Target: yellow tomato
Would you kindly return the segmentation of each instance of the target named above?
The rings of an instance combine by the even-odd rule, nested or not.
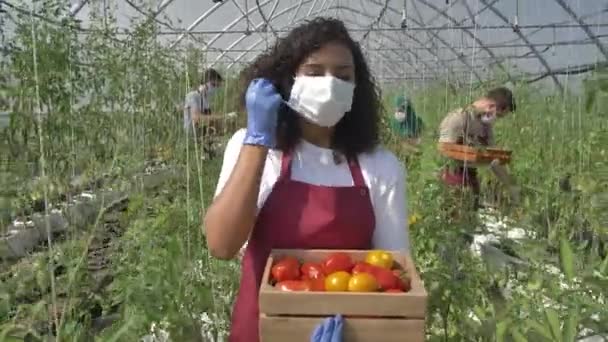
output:
[[[374,276],[368,273],[359,273],[352,276],[348,283],[348,291],[353,292],[372,292],[378,290],[378,284]]]
[[[365,259],[365,262],[380,267],[391,269],[393,265],[393,258],[392,254],[386,251],[380,250],[369,251]]]
[[[329,274],[325,279],[325,290],[327,291],[334,292],[347,291],[349,283],[351,276],[348,272],[343,271],[340,271]]]
[[[416,213],[415,213],[411,215],[410,216],[408,220],[408,225],[411,226],[415,224],[419,221],[421,217]]]

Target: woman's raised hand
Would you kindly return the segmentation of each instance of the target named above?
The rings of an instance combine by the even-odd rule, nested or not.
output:
[[[249,86],[246,93],[247,125],[247,132],[243,144],[256,145],[272,148],[276,145],[276,135],[277,121],[279,109],[283,101],[281,96],[277,91],[273,84],[268,80],[259,78],[252,81]]]

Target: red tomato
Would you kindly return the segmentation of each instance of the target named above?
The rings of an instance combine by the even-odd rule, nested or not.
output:
[[[311,290],[314,291],[325,291],[325,277],[321,277],[319,278],[313,279],[309,280],[309,281],[311,285]]]
[[[324,278],[324,273],[322,268],[320,264],[308,262],[307,262],[302,265],[300,269],[301,273],[303,279],[313,279]]]
[[[311,291],[312,289],[311,283],[309,281],[301,280],[287,280],[279,282],[274,287],[282,291]]]
[[[291,265],[297,266],[299,269],[300,264],[299,260],[296,258],[292,256],[286,256],[282,258],[276,263],[285,263]]]
[[[381,267],[368,264],[361,267],[366,268],[366,272],[372,274],[376,279],[381,290],[385,290],[399,288],[398,277],[391,270]]]
[[[353,266],[352,273],[353,275],[361,273],[371,273],[371,265],[366,262],[356,262],[354,268]]]
[[[351,257],[347,254],[343,252],[337,252],[329,255],[323,263],[322,266],[324,274],[328,275],[339,271],[350,272],[354,266]]]
[[[289,280],[296,280],[300,278],[300,274],[299,263],[295,258],[288,257],[280,260],[279,262],[272,267],[271,271],[273,279],[279,282]]]

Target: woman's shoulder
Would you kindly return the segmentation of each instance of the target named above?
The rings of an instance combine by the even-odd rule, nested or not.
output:
[[[359,161],[363,172],[373,181],[385,183],[392,183],[405,176],[405,170],[403,162],[391,151],[382,146],[379,146],[370,151],[359,155]]]

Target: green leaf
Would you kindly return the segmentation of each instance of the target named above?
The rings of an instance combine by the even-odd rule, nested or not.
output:
[[[510,332],[511,334],[511,336],[514,342],[528,342],[527,338],[516,328]]]
[[[553,340],[552,335],[549,329],[538,322],[536,321],[531,321],[533,320],[529,321],[528,322],[529,327],[535,331],[535,332],[548,339],[549,340]]]
[[[588,92],[585,97],[585,108],[588,113],[591,112],[594,106],[596,98],[596,92],[592,90]]]
[[[579,312],[578,308],[570,308],[568,311],[568,316],[566,321],[564,325],[563,336],[563,342],[574,342],[576,338],[577,334],[577,329],[579,318]]]
[[[506,332],[509,324],[508,320],[504,320],[506,321],[502,321],[496,324],[496,337],[495,341],[498,342],[503,342],[505,337]]]
[[[566,240],[563,236],[560,241],[560,258],[561,266],[562,270],[568,281],[571,281],[574,276],[574,262],[573,253],[570,245],[567,239]]]
[[[546,321],[549,325],[551,329],[551,334],[554,340],[557,341],[562,341],[562,336],[560,327],[559,318],[557,312],[553,309],[545,309],[545,319]]]

